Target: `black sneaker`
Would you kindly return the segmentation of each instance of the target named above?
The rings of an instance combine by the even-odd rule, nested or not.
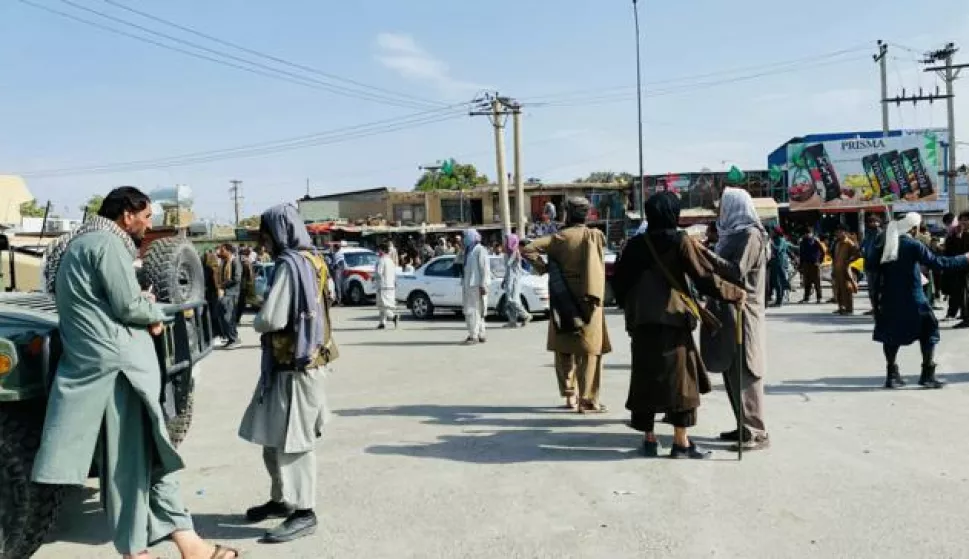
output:
[[[661,448],[658,441],[648,441],[644,439],[643,443],[642,452],[645,457],[654,458],[658,457],[660,452]]]
[[[277,527],[267,532],[261,541],[264,543],[283,543],[291,541],[311,535],[315,532],[318,524],[316,514],[311,510],[298,510],[289,515],[284,522]]]
[[[672,459],[709,459],[713,452],[699,448],[695,443],[691,441],[689,447],[683,447],[679,446],[674,443],[671,448],[671,452],[669,456]]]
[[[381,323],[377,327],[378,330],[382,330],[386,328],[386,325]]]
[[[738,431],[736,429],[734,430],[720,433],[719,438],[724,441],[735,442],[739,441]],[[744,431],[744,441],[749,442],[751,438],[751,434],[749,430],[745,428]]]
[[[240,344],[239,340],[237,339],[235,340],[228,340],[223,344],[222,348],[225,349],[230,349]]]
[[[246,512],[246,520],[253,522],[261,522],[269,518],[286,518],[295,512],[295,507],[284,502],[270,501],[264,504],[250,508]]]

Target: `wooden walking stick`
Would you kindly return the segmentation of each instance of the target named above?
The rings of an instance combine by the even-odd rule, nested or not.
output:
[[[735,356],[736,362],[734,367],[737,372],[736,397],[736,415],[738,439],[738,460],[742,462],[744,449],[744,410],[742,397],[743,391],[744,364],[745,360],[743,338],[743,326],[744,322],[743,311],[743,302],[737,304],[737,312],[735,328],[736,332],[736,347]]]

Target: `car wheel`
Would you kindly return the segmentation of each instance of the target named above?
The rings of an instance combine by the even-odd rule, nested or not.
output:
[[[355,282],[350,285],[348,293],[349,302],[353,305],[362,305],[365,299],[365,295],[362,284]]]
[[[434,309],[433,305],[428,295],[422,292],[419,292],[412,295],[408,306],[410,307],[412,314],[416,319],[423,320],[428,319],[433,315]]]

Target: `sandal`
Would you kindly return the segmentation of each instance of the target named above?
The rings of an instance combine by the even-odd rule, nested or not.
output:
[[[566,397],[566,403],[562,407],[562,409],[570,410],[575,411],[578,409],[578,405],[577,400],[572,396]]]
[[[580,401],[577,407],[578,413],[583,414],[593,414],[606,413],[608,409],[605,405],[601,403],[597,404],[587,401]]]
[[[241,553],[236,549],[216,544],[214,552],[210,559],[230,559],[230,554],[235,554],[231,557],[236,558],[241,557]]]

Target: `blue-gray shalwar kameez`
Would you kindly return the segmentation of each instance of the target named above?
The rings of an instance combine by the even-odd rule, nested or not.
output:
[[[102,499],[112,528],[115,546],[120,554],[137,554],[176,531],[192,529],[192,520],[179,498],[174,473],[185,466],[168,438],[160,405],[161,379],[154,344],[146,326],[164,320],[163,310],[142,294],[134,272],[134,246],[127,234],[111,222],[97,216],[92,230],[72,238],[53,263],[55,297],[64,349],[49,396],[42,442],[34,463],[33,480],[41,484],[84,485],[95,453],[100,462]]]

